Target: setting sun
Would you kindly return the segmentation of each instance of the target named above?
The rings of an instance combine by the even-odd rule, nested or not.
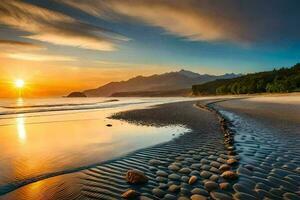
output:
[[[18,88],[23,88],[25,83],[24,80],[20,79],[19,79],[15,81],[15,86]]]

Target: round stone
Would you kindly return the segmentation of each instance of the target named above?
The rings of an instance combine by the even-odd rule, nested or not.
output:
[[[209,191],[210,191],[214,190],[218,188],[218,184],[212,181],[206,181],[204,184],[205,188]]]
[[[166,200],[176,200],[177,199],[176,196],[170,194],[166,194],[163,199]]]
[[[148,182],[148,179],[143,172],[135,169],[131,170],[128,170],[126,174],[125,178],[128,183],[135,184],[142,184]]]
[[[222,172],[230,170],[230,166],[226,164],[222,164],[219,168],[220,171]]]
[[[226,171],[224,172],[223,172],[221,176],[226,179],[234,180],[238,178],[238,176],[235,172],[231,171]]]
[[[130,189],[128,190],[122,194],[122,197],[127,199],[136,197],[137,196],[137,192],[134,190]]]
[[[236,159],[232,158],[231,158],[226,161],[228,165],[233,165],[238,163],[238,161]]]
[[[164,171],[160,170],[159,169],[156,173],[157,176],[167,177],[168,175],[168,173]]]
[[[195,194],[190,197],[191,199],[192,200],[207,200],[207,197],[203,196],[204,195]]]
[[[173,164],[169,165],[168,168],[170,170],[177,171],[181,168],[177,165]]]
[[[173,174],[175,173],[171,174],[168,176],[169,179],[174,180],[180,180],[181,177],[177,174]]]
[[[193,194],[198,194],[206,196],[208,195],[208,192],[206,190],[199,188],[195,188],[190,192]]]
[[[181,173],[186,174],[190,174],[192,170],[188,168],[183,168],[178,171]]]
[[[201,166],[201,164],[196,163],[194,164],[193,164],[190,166],[192,169],[199,170]]]
[[[197,177],[195,176],[191,176],[188,182],[190,185],[191,185],[197,181]]]
[[[218,192],[211,192],[210,195],[212,198],[212,199],[217,200],[232,200],[232,197],[226,194]]]
[[[168,191],[173,192],[174,192],[174,193],[179,191],[180,190],[180,186],[173,184],[171,186],[170,184]]]
[[[226,182],[221,183],[219,185],[220,189],[225,190],[231,189],[230,188],[230,184]]]
[[[202,171],[200,174],[201,177],[205,178],[209,178],[212,174],[211,172],[206,171]]]
[[[152,191],[152,193],[156,196],[160,198],[163,198],[165,195],[167,193],[162,190],[158,188],[154,188]]]
[[[161,165],[162,164],[161,161],[155,159],[151,159],[150,161],[149,159],[149,164],[155,166]]]
[[[218,168],[220,167],[220,163],[215,161],[213,161],[209,164],[213,167]]]
[[[189,180],[189,177],[187,176],[182,176],[181,179],[181,181],[186,182],[190,181]]]

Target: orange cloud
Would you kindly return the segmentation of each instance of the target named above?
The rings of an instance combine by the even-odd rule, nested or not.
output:
[[[26,3],[22,1],[14,0],[3,0],[0,5],[0,23],[19,30],[27,32],[23,37],[59,45],[69,46],[87,49],[106,51],[111,51],[116,50],[115,41],[126,40],[126,38],[118,34],[100,27],[85,23],[84,23],[64,14]]]

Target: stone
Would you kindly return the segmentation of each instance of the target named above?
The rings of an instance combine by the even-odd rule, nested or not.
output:
[[[226,194],[218,192],[211,192],[210,195],[212,198],[212,199],[217,200],[232,200],[232,197]]]
[[[208,195],[208,192],[206,190],[199,188],[195,188],[190,192],[193,194],[207,195]]]
[[[167,189],[168,188],[168,184],[162,183],[160,183],[158,187],[160,189]]]
[[[159,197],[159,198],[163,198],[165,196],[166,192],[158,188],[154,188],[152,191],[153,195]]]
[[[141,171],[134,169],[132,170],[128,170],[126,174],[125,178],[128,183],[135,184],[140,184],[147,183],[148,181],[148,177]]]
[[[206,181],[204,184],[205,188],[209,191],[210,191],[214,190],[218,188],[218,184],[216,182],[210,181]]]
[[[188,168],[185,167],[185,168],[180,169],[179,172],[185,174],[190,174],[192,170]]]
[[[213,167],[218,168],[220,167],[220,163],[215,161],[213,161],[209,164]]]
[[[187,176],[182,176],[181,179],[181,181],[186,182],[190,181],[189,180],[189,177]]]
[[[149,159],[149,164],[155,166],[161,165],[162,164],[161,161],[155,159],[151,159],[150,161]]]
[[[231,171],[226,171],[222,173],[221,177],[222,177],[226,179],[234,180],[238,178],[238,176],[235,172]]]
[[[168,173],[164,171],[160,170],[159,169],[156,173],[157,176],[167,177],[168,175]]]
[[[174,193],[179,191],[180,190],[180,186],[173,184],[169,186],[168,191],[173,192]]]
[[[215,174],[212,175],[212,177],[211,175],[209,179],[215,182],[217,182],[219,178],[219,176]]]
[[[163,199],[166,200],[177,200],[177,197],[173,195],[170,194],[166,194]]]
[[[230,170],[230,166],[226,164],[222,164],[219,168],[220,171],[222,172]]]
[[[130,189],[128,190],[122,194],[122,197],[127,199],[136,197],[137,196],[137,192],[134,190]]]
[[[173,174],[175,173],[171,174],[168,176],[169,179],[174,180],[180,180],[181,177],[177,174]]]
[[[199,170],[201,166],[201,164],[195,163],[197,164],[193,164],[190,166],[192,169]]]
[[[178,165],[172,164],[168,166],[168,169],[171,170],[176,171],[180,170],[180,167]]]
[[[157,178],[156,176],[156,181],[165,183],[166,181],[167,183],[168,179],[164,177],[158,176]]]
[[[188,183],[191,185],[196,182],[198,178],[195,176],[191,176],[189,179]]]
[[[208,170],[210,171],[214,173],[215,173],[219,174],[220,172],[220,170],[215,167],[212,167]]]
[[[190,200],[190,198],[183,196],[182,196],[177,199],[179,200]]]
[[[205,178],[209,178],[212,174],[211,172],[206,171],[202,171],[200,174],[201,177]]]
[[[207,200],[207,197],[203,196],[204,195],[195,194],[190,197],[191,199],[192,200]]]
[[[238,163],[238,161],[236,159],[232,158],[231,158],[226,161],[228,165],[233,165]]]
[[[225,190],[231,189],[230,188],[230,184],[226,182],[221,183],[219,185],[220,189]]]

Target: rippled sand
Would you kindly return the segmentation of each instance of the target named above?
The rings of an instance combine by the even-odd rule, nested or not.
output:
[[[157,126],[174,125],[181,125],[192,130],[168,142],[134,152],[126,156],[72,174],[54,177],[25,186],[4,196],[3,199],[121,199],[121,194],[131,188],[138,192],[138,199],[191,199],[201,198],[207,199],[299,199],[300,167],[300,133],[299,102],[300,98],[296,96],[292,98],[284,96],[276,97],[255,97],[239,99],[224,98],[215,100],[211,99],[199,101],[183,102],[160,105],[147,109],[127,111],[116,114],[113,118],[128,121],[132,123]],[[228,127],[234,135],[234,142],[232,146],[224,145],[224,132],[221,128],[218,116],[213,112],[195,106],[197,102],[205,106],[208,102],[210,107],[217,109],[224,117],[230,120]],[[148,184],[138,185],[132,185],[127,183],[124,176],[128,169],[137,169],[145,173],[149,180]],[[225,168],[238,175],[238,179],[231,180],[222,174]],[[189,185],[189,181],[192,176],[196,177],[196,181]],[[227,164],[230,159],[234,159],[237,163]]]

